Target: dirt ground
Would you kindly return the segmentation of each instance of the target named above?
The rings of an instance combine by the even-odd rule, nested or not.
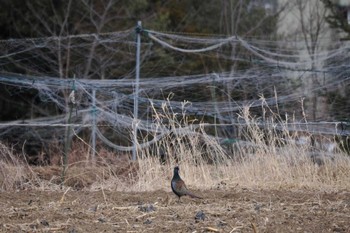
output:
[[[252,190],[237,187],[231,190],[213,190],[197,192],[203,196],[202,200],[183,197],[179,204],[175,195],[170,192],[158,191],[146,193],[128,193],[100,191],[92,192],[79,191],[57,192],[22,191],[14,192],[0,192],[0,232],[7,232],[156,232],[310,232],[350,232],[350,191],[330,192],[263,190]]]

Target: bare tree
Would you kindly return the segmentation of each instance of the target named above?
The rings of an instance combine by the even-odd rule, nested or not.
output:
[[[321,36],[326,34],[328,28],[326,22],[326,16],[327,10],[319,0],[311,0],[307,1],[301,0],[294,0],[295,7],[297,12],[296,16],[300,27],[301,36],[304,40],[307,53],[311,62],[310,70],[313,71],[320,66],[324,64],[316,64],[317,58],[317,54],[319,50],[322,45]],[[314,122],[318,119],[318,115],[325,114],[320,112],[318,108],[321,102],[320,101],[321,99],[318,92],[313,91],[311,95],[311,112],[310,110],[311,118]],[[311,77],[304,83],[306,90],[314,90],[321,85],[319,76],[317,72],[312,72]]]
[[[319,0],[311,0],[307,1],[301,0],[294,0],[292,1],[287,1],[289,6],[288,11],[281,25],[281,29],[285,28],[287,33],[284,35],[288,38],[294,37],[295,39],[304,41],[305,51],[301,51],[299,54],[306,53],[310,66],[304,68],[311,71],[309,77],[307,74],[303,75],[302,83],[304,91],[308,98],[305,104],[307,116],[314,121],[328,113],[321,109],[326,107],[321,105],[324,98],[320,96],[320,93],[315,91],[321,84],[320,79],[321,79],[318,73],[313,71],[321,67],[325,64],[318,64],[318,59],[317,55],[321,49],[327,48],[330,41],[325,40],[325,36],[330,35],[330,31],[326,22],[326,18],[327,10]],[[315,90],[311,92],[310,90]]]

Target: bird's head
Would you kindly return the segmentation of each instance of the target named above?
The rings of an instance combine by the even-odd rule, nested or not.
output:
[[[180,178],[179,173],[179,168],[180,167],[176,166],[174,168],[174,173],[172,174],[174,174],[173,178],[175,178],[179,179]]]

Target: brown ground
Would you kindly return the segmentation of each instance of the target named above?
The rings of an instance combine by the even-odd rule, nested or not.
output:
[[[213,190],[199,193],[206,199],[200,200],[183,197],[178,204],[173,193],[161,191],[147,193],[95,192],[69,191],[65,194],[58,192],[22,191],[16,192],[0,192],[0,232],[7,232],[149,232],[279,232],[350,232],[350,192],[346,191],[329,193],[325,192],[299,191],[250,190],[237,187],[231,191]]]

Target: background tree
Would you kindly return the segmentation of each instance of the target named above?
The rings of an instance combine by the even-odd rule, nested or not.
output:
[[[321,0],[327,10],[326,20],[330,27],[334,29],[342,32],[348,35],[348,37],[342,38],[342,35],[339,40],[349,40],[350,32],[349,14],[350,4],[349,2],[343,1]],[[346,85],[341,85],[337,91],[333,91],[327,92],[327,104],[329,105],[331,117],[337,120],[345,121],[349,121],[349,111],[350,101],[348,97],[350,93],[350,88]],[[328,60],[326,65],[329,67],[336,66],[348,67],[348,60],[349,54],[341,54],[332,59]],[[350,75],[347,69],[344,69],[340,71],[334,70],[329,74],[333,79],[341,81]]]
[[[6,0],[0,13],[0,26],[3,30],[0,37],[4,39],[13,38],[16,43],[11,44],[13,51],[22,51],[17,55],[4,58],[6,65],[0,67],[1,71],[43,77],[49,76],[64,79],[70,79],[74,76],[87,79],[113,79],[134,77],[135,53],[135,44],[122,44],[122,39],[111,39],[110,35],[114,32],[127,31],[128,41],[133,41],[136,20],[141,20],[144,28],[159,31],[171,31],[196,36],[203,35],[217,37],[225,37],[235,35],[248,39],[256,37],[270,39],[276,38],[278,11],[267,12],[260,1],[236,0],[219,1],[215,0],[206,1],[194,0],[187,1],[165,0],[150,1],[144,0],[131,1],[121,0],[110,0],[98,1],[88,0],[68,1],[58,0],[25,2],[18,0]],[[238,73],[258,65],[251,63],[255,56],[235,43],[224,46],[218,50],[204,54],[184,54],[168,50],[151,42],[145,35],[143,38],[141,75],[143,79],[165,76],[174,76],[228,72],[233,76]],[[273,95],[273,85],[283,85],[280,81],[264,80],[258,76],[257,80],[240,80],[233,82],[213,83],[213,87],[202,85],[172,89],[165,93],[145,93],[147,98],[162,99],[170,92],[175,93],[174,100],[207,101],[233,101],[254,99],[258,94]],[[32,118],[62,114],[63,110],[55,105],[40,100],[40,94],[36,90],[24,91],[15,96],[11,90],[1,94],[3,105],[10,99],[15,105],[7,105],[0,116],[2,120],[11,120]],[[66,100],[70,90],[62,90],[61,96]],[[235,118],[235,113],[228,113],[227,119]],[[178,45],[185,48],[188,44],[184,43]],[[32,48],[26,52],[27,45]],[[9,90],[7,86],[3,89]]]
[[[341,5],[339,2],[341,1],[325,0],[321,0],[321,1],[328,10],[329,12],[327,16],[326,15],[326,20],[332,28],[335,28],[340,29],[348,34],[350,34],[350,27],[348,19],[349,10],[350,4],[348,3]]]
[[[317,57],[316,57],[319,50],[322,45],[321,36],[325,34],[327,27],[325,20],[326,10],[322,4],[317,0],[304,1],[302,0],[296,0],[296,5],[299,15],[299,24],[300,22],[302,36],[305,42],[307,52],[311,61],[311,65],[310,70],[314,71],[324,64],[316,64]],[[311,95],[311,108],[307,109],[313,121],[316,121],[320,115],[323,115],[322,110],[318,109],[321,103],[320,98],[324,93],[313,91]],[[312,72],[311,76],[310,81],[306,81],[305,90],[316,90],[320,86],[321,86],[319,74]]]

